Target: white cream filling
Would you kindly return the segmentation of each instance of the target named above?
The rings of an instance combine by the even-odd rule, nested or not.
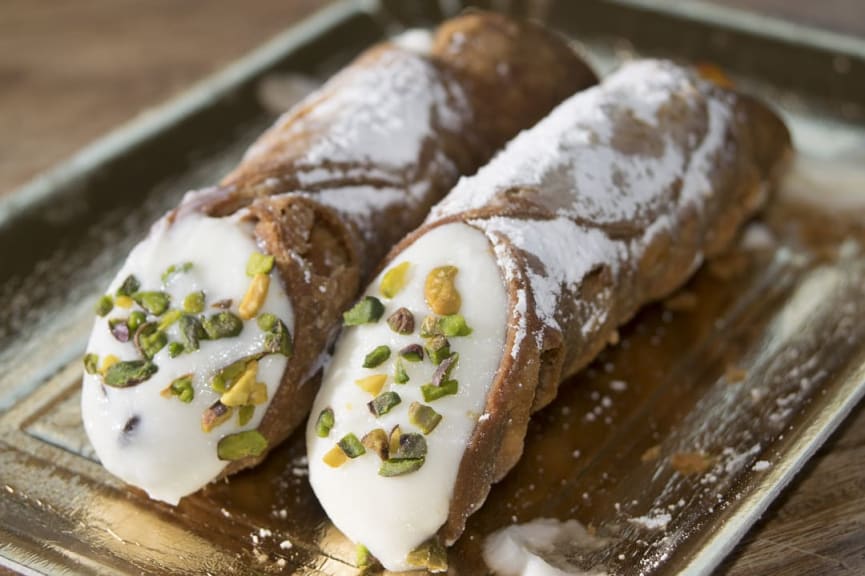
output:
[[[113,388],[103,385],[99,374],[85,374],[82,395],[82,412],[85,429],[99,458],[108,471],[130,484],[145,490],[152,498],[175,504],[183,497],[198,490],[218,476],[228,463],[217,458],[217,442],[226,435],[257,428],[279,384],[287,363],[286,357],[276,353],[260,359],[257,381],[267,384],[268,401],[257,406],[251,420],[241,427],[238,423],[237,409],[229,420],[207,433],[201,427],[201,414],[221,396],[209,386],[209,379],[220,369],[236,360],[262,351],[265,335],[252,318],[244,323],[243,330],[237,337],[200,341],[200,350],[170,358],[167,345],[153,357],[159,371],[141,384],[126,388]],[[237,314],[238,307],[251,282],[245,270],[250,254],[260,251],[253,237],[252,225],[238,217],[220,219],[190,214],[171,224],[164,218],[155,224],[149,236],[136,246],[106,292],[112,296],[128,275],[135,275],[140,282],[142,291],[165,291],[171,296],[171,309],[181,308],[185,296],[196,291],[204,291],[206,300],[205,315],[221,311],[210,305],[231,298],[230,311]],[[108,321],[113,318],[126,318],[132,310],[116,307],[105,317],[97,317],[87,350],[103,359],[108,355],[116,355],[121,361],[141,359],[132,342],[122,343],[111,334]],[[294,317],[290,301],[275,270],[271,275],[268,293],[260,312],[274,313],[294,334]],[[184,404],[176,397],[165,398],[159,393],[175,379],[189,373],[193,374],[194,400]],[[164,284],[161,278],[168,266],[192,262],[189,271],[175,273]],[[183,342],[176,322],[166,331],[170,341]],[[133,417],[138,421],[127,434],[122,430]]]
[[[307,433],[310,480],[315,493],[332,521],[350,539],[365,546],[387,569],[395,571],[411,569],[405,560],[408,553],[435,534],[446,519],[463,453],[485,405],[487,393],[502,358],[507,322],[507,294],[491,245],[483,233],[465,224],[453,223],[431,230],[402,252],[392,265],[410,262],[407,284],[393,299],[385,299],[378,290],[384,272],[372,282],[366,294],[378,297],[387,308],[380,322],[346,328],[339,339],[311,413]],[[461,313],[473,331],[470,336],[449,338],[452,351],[459,352],[459,362],[452,375],[459,383],[458,393],[425,403],[419,387],[431,381],[435,367],[427,356],[422,363],[403,362],[411,381],[397,385],[392,378],[397,352],[411,343],[424,344],[418,333],[423,319],[432,312],[424,301],[424,282],[431,269],[448,264],[460,269],[454,282],[462,298]],[[351,432],[360,438],[375,427],[390,430],[399,423],[403,432],[421,432],[409,422],[408,411],[413,400],[430,405],[444,418],[426,438],[428,452],[422,469],[396,478],[379,476],[380,458],[371,451],[334,469],[321,460],[340,438]],[[373,397],[355,384],[355,380],[377,373],[390,376],[382,391],[397,391],[402,402],[380,418],[373,416],[366,405]],[[390,329],[385,319],[401,306],[414,313],[415,329],[412,335],[399,335]],[[391,358],[376,369],[362,368],[365,355],[380,344],[390,346]],[[319,413],[328,406],[335,412],[335,424],[327,438],[318,437],[315,426]]]

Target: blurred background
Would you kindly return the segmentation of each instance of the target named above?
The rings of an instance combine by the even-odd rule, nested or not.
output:
[[[0,0],[0,195],[8,193],[143,110],[163,102],[257,46],[300,19],[334,0],[113,0],[77,0],[71,3],[27,0]],[[716,3],[817,26],[845,35],[865,36],[865,0],[711,0]],[[659,3],[688,2],[694,0],[654,0]]]

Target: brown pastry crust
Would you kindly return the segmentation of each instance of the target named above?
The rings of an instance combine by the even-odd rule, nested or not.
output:
[[[306,417],[318,387],[320,362],[340,324],[342,313],[352,302],[380,259],[403,235],[420,224],[431,206],[454,186],[459,176],[472,173],[519,131],[531,126],[564,98],[596,81],[594,74],[561,39],[535,25],[488,13],[473,13],[446,22],[434,35],[431,54],[419,54],[389,43],[374,46],[309,98],[282,118],[252,146],[243,161],[215,189],[192,195],[177,214],[192,210],[223,217],[248,206],[258,242],[272,255],[295,312],[294,353],[259,428],[271,448],[285,440]],[[356,90],[362,74],[387,74],[400,67],[423,70],[420,80],[428,91],[438,90],[445,100],[429,111],[433,130],[423,138],[418,157],[403,165],[376,165],[365,150],[342,150],[339,157],[310,158],[309,149],[333,137],[331,119],[321,110],[336,110],[344,119],[345,107],[328,106],[346,90]],[[339,208],[357,201],[358,190],[381,195],[382,201],[359,216]],[[378,104],[375,97],[351,101],[351,114],[370,115]],[[255,465],[263,456],[236,461],[226,468],[224,475]],[[441,118],[444,108],[452,116],[447,122]]]
[[[530,415],[554,400],[560,381],[586,366],[602,350],[618,326],[629,320],[646,303],[663,298],[685,282],[702,259],[712,257],[728,247],[742,224],[758,210],[790,150],[790,136],[779,118],[759,102],[699,80],[690,72],[664,62],[688,79],[679,91],[673,91],[657,113],[657,126],[652,127],[614,101],[602,100],[604,115],[615,129],[610,146],[625,161],[636,154],[647,158],[656,155],[654,134],[666,134],[678,144],[686,157],[685,167],[696,161],[695,145],[708,137],[708,104],[713,101],[729,103],[729,119],[723,127],[723,144],[709,157],[705,172],[710,191],[697,206],[682,198],[683,173],[666,189],[650,190],[651,197],[632,220],[591,217],[593,205],[575,186],[570,170],[579,165],[579,149],[543,176],[531,175],[547,185],[541,187],[520,180],[498,181],[496,191],[487,201],[464,210],[447,208],[451,195],[436,209],[426,224],[395,247],[386,261],[392,261],[400,252],[431,229],[452,222],[463,222],[486,231],[496,249],[503,278],[508,278],[508,327],[502,360],[487,397],[484,417],[479,421],[461,461],[448,519],[438,534],[448,546],[461,535],[467,518],[483,504],[492,484],[500,480],[520,458]],[[562,286],[555,303],[556,328],[539,316],[530,279],[531,274],[549,274],[548,263],[523,248],[499,228],[485,228],[486,224],[501,216],[522,221],[552,221],[560,217],[563,199],[577,208],[567,218],[583,230],[598,230],[622,247],[620,260],[597,264],[575,284]],[[659,234],[648,234],[649,228],[663,218],[670,222]],[[490,166],[511,162],[507,149]],[[526,302],[524,318],[516,305],[522,296]],[[600,321],[588,317],[596,310],[604,310]],[[587,166],[580,169],[602,171],[607,168]]]

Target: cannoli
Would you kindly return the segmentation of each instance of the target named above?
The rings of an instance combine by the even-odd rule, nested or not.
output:
[[[667,295],[681,285],[703,261],[727,247],[740,225],[760,207],[791,144],[785,126],[772,112],[752,99],[703,80],[690,70],[663,60],[628,63],[599,85],[568,99],[535,127],[522,133],[474,177],[466,178],[433,210],[424,225],[396,246],[358,304],[350,312],[311,412],[307,434],[311,486],[334,524],[391,570],[445,570],[445,550],[463,531],[467,517],[482,505],[490,489],[520,459],[529,416],[555,398],[559,381],[587,365],[640,306]]]
[[[387,249],[424,219],[431,205],[445,194],[462,174],[472,173],[512,136],[536,122],[565,97],[595,81],[593,74],[564,41],[538,27],[492,14],[475,13],[444,23],[435,34],[416,32],[370,49],[325,85],[287,113],[249,149],[239,166],[216,187],[188,195],[180,206],[155,224],[149,236],[134,249],[98,305],[98,314],[85,357],[82,406],[84,426],[100,460],[109,471],[157,499],[173,504],[217,478],[258,462],[304,420],[313,401],[324,356],[342,317]]]

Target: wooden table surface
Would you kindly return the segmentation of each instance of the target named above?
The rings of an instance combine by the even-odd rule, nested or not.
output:
[[[323,0],[257,0],[251,3],[228,0],[78,0],[64,3],[27,0],[0,0],[0,195],[9,192],[127,119],[175,94],[258,45],[304,15],[327,2]],[[729,576],[809,574],[834,575],[865,574],[865,406],[861,406],[822,449],[724,564],[720,572]],[[865,35],[865,2],[861,0],[722,0],[728,3],[813,23],[848,34]]]

